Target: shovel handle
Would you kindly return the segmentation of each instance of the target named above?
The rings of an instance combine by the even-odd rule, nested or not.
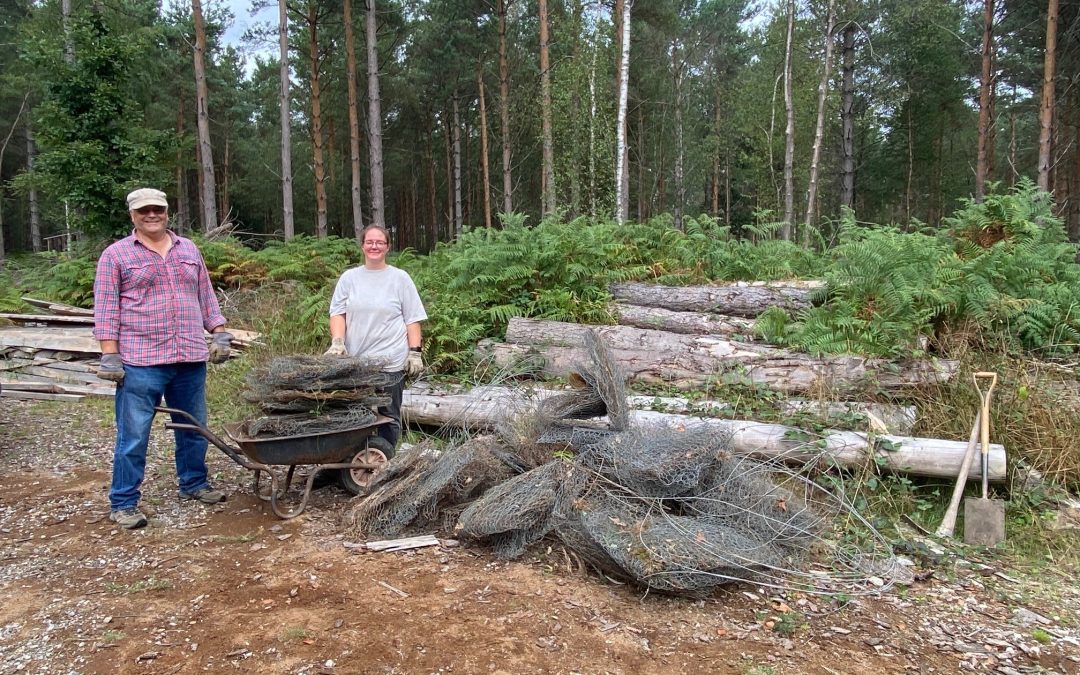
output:
[[[998,376],[995,372],[980,371],[973,374],[974,385],[979,394],[981,403],[980,416],[981,427],[980,431],[981,449],[982,497],[986,500],[988,492],[988,464],[990,421],[990,406],[992,393],[997,384]],[[990,379],[988,388],[984,391],[979,381]]]

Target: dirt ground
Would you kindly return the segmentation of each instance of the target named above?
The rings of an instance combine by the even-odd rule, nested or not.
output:
[[[281,522],[251,493],[250,475],[212,448],[210,458],[214,482],[232,494],[226,503],[212,507],[176,500],[170,433],[156,428],[142,502],[151,526],[135,532],[120,531],[106,518],[112,431],[108,404],[27,402],[4,399],[0,405],[0,673],[737,673],[741,674],[826,673],[1080,673],[1080,595],[1072,568],[1048,566],[1034,572],[1013,568],[994,558],[910,557],[917,582],[876,597],[843,601],[734,585],[701,602],[647,594],[577,570],[557,545],[514,562],[499,561],[483,550],[453,544],[397,553],[360,552],[340,526],[351,497],[333,485],[316,491],[304,516]]]

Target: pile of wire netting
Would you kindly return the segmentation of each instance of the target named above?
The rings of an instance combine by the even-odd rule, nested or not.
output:
[[[489,548],[500,558],[517,558],[544,538],[556,538],[579,560],[604,575],[666,593],[700,596],[733,581],[822,593],[878,592],[902,572],[886,542],[840,494],[812,480],[821,467],[793,469],[778,459],[759,461],[732,454],[730,436],[704,426],[682,425],[635,427],[627,404],[623,378],[606,346],[590,331],[585,340],[591,362],[579,365],[570,390],[525,409],[510,410],[495,436],[449,442],[439,453],[425,447],[422,457],[396,457],[378,480],[380,489],[351,512],[354,534],[396,535],[411,527],[456,521],[456,535]],[[485,461],[482,472],[473,465],[481,453]]]
[[[389,401],[386,391],[400,375],[382,372],[382,362],[359,357],[292,355],[274,359],[265,366],[252,370],[246,378],[248,388],[243,394],[245,400],[257,404],[266,415],[247,422],[246,434],[252,437],[274,437],[307,435],[363,427],[375,422],[377,407]]]

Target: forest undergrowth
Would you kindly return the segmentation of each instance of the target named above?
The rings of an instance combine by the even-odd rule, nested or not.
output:
[[[961,372],[948,384],[920,389],[895,402],[880,392],[866,392],[867,399],[912,404],[919,410],[915,435],[966,440],[978,403],[970,373],[992,369],[1002,376],[996,394],[993,438],[1008,448],[1011,466],[1033,467],[1047,479],[1039,492],[1009,484],[1010,517],[1029,533],[1038,532],[1054,490],[1080,488],[1080,383],[1080,263],[1048,196],[1026,181],[1010,191],[991,193],[982,204],[967,203],[939,228],[904,228],[860,222],[849,211],[823,228],[813,249],[772,238],[778,226],[766,222],[730,228],[710,217],[686,218],[683,231],[674,229],[670,216],[629,224],[553,218],[531,226],[518,214],[502,215],[500,227],[473,230],[421,257],[410,250],[395,253],[391,262],[411,272],[431,317],[425,325],[425,357],[433,377],[472,382],[480,378],[472,351],[478,339],[502,336],[510,317],[520,316],[598,324],[612,323],[607,286],[614,281],[638,280],[679,286],[741,280],[825,279],[817,305],[794,316],[770,309],[757,322],[760,340],[817,355],[850,353],[894,359],[929,357],[959,359]],[[210,383],[211,409],[224,419],[244,417],[243,378],[251,367],[280,354],[321,352],[328,342],[326,311],[338,274],[363,260],[352,239],[300,237],[287,242],[272,242],[254,248],[234,239],[206,241],[196,237],[232,325],[264,333],[266,346],[220,369]],[[106,242],[82,241],[72,253],[12,257],[0,281],[0,311],[27,312],[23,294],[90,307],[95,259]],[[859,492],[867,507],[888,514],[910,513],[932,530],[952,489],[949,484],[870,473],[860,477]],[[744,389],[708,391],[710,398],[738,397],[745,410],[756,408]]]

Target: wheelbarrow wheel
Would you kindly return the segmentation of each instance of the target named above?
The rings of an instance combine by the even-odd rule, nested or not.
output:
[[[367,438],[365,447],[357,451],[348,461],[375,464],[385,464],[394,456],[394,448],[384,439],[376,434]],[[367,469],[341,469],[339,475],[340,483],[345,490],[354,495],[360,495],[365,494],[374,478],[375,471]]]

